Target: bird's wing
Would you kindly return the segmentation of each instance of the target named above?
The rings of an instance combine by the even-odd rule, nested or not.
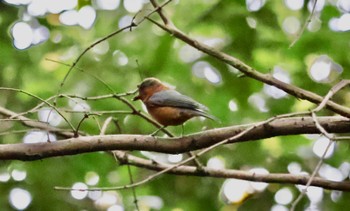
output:
[[[208,110],[205,106],[197,102],[191,98],[187,96],[183,95],[178,92],[174,90],[163,90],[165,91],[161,91],[154,94],[149,98],[148,103],[158,106],[164,106],[177,107],[190,109],[199,110]]]

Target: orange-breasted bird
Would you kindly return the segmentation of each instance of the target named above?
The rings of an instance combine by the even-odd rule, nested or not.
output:
[[[165,127],[170,126],[180,125],[191,118],[198,116],[202,116],[216,121],[216,118],[205,111],[209,110],[203,105],[197,102],[191,98],[187,96],[181,94],[173,89],[170,88],[164,84],[159,80],[155,78],[145,78],[142,82],[138,87],[139,95],[132,100],[142,100],[146,107],[150,115],[158,122]]]

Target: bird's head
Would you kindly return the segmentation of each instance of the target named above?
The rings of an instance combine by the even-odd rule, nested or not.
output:
[[[161,81],[156,78],[145,78],[138,87],[139,95],[133,98],[134,102],[136,100],[140,100],[145,101],[155,93],[161,91],[169,89],[168,87],[164,85]]]

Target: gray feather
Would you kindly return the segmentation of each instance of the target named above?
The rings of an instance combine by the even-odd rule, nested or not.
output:
[[[163,106],[177,107],[189,109],[198,110],[208,110],[205,106],[197,102],[191,98],[187,96],[183,95],[178,92],[174,90],[166,90],[164,91],[158,92],[154,94],[149,98],[148,103],[151,103],[152,105]]]

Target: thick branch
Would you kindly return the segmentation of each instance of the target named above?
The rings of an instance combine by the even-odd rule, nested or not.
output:
[[[57,156],[70,155],[91,152],[111,150],[138,150],[151,151],[175,154],[196,150],[208,147],[218,142],[236,135],[252,125],[243,125],[215,129],[202,132],[179,138],[159,138],[146,135],[113,135],[83,136],[50,143],[20,144],[6,144],[0,145],[0,159],[5,160],[34,160]],[[255,140],[277,136],[301,134],[318,134],[319,130],[315,125],[311,117],[294,117],[292,118],[285,118],[277,119],[269,123],[258,126],[239,138],[231,141],[230,143],[235,142],[239,142]],[[319,117],[319,122],[325,129],[331,133],[350,133],[350,123],[348,119],[343,117]]]

